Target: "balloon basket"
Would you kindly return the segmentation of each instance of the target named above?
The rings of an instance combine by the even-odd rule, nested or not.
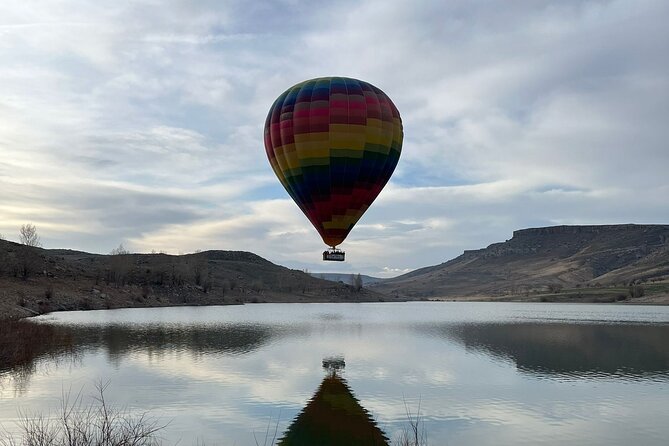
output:
[[[323,252],[323,261],[345,261],[345,252],[341,250],[335,248],[331,248]]]

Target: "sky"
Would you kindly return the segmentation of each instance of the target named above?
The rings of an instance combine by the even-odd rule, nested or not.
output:
[[[661,0],[609,1],[478,0],[424,1],[359,0],[355,1],[51,1],[0,2],[0,235],[16,242],[21,224],[34,223],[44,246],[107,253],[121,244],[132,252],[184,253],[212,249],[250,251],[284,266],[316,272],[352,272],[387,277],[449,260],[467,250],[510,239],[515,229],[566,224],[669,223],[669,2]],[[387,186],[340,247],[348,252],[346,263],[320,261],[325,244],[279,183],[269,165],[263,143],[264,118],[277,95],[304,79],[333,75],[359,78],[380,87],[399,108],[404,128],[404,143],[398,167]]]

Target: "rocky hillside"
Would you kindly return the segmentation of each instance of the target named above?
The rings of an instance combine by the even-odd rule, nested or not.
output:
[[[300,271],[289,269],[272,263],[252,253],[235,251],[211,251],[177,256],[162,254],[101,255],[69,250],[33,248],[0,239],[0,319],[64,309],[89,309],[146,306],[218,304],[253,302],[308,302],[331,301],[362,301],[379,300],[382,296],[366,289],[356,290],[350,285],[323,280]]]
[[[512,238],[504,242],[493,244],[483,249],[465,251],[461,256],[439,265],[423,268],[372,286],[374,290],[393,295],[415,298],[518,295],[568,289],[610,287],[620,287],[624,290],[632,282],[656,281],[669,275],[669,225],[629,225],[561,226],[526,229],[515,231]]]

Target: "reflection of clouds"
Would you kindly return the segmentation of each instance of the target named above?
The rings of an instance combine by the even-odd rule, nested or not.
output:
[[[455,378],[452,374],[447,371],[435,370],[428,370],[425,377],[427,382],[433,385],[439,385],[452,384],[455,382]]]
[[[505,425],[520,425],[530,428],[527,430],[532,430],[545,424],[544,414],[540,413],[528,407],[524,407],[518,404],[504,401],[494,401],[494,404],[490,404],[490,400],[483,404],[479,403],[472,404],[467,410],[467,417],[471,419],[482,420],[496,424]]]
[[[299,393],[300,388],[299,384],[305,376],[310,375],[310,369],[302,365],[291,366],[285,362],[274,361],[273,365],[262,362],[266,367],[257,367],[258,363],[254,361],[250,365],[238,364],[234,367],[227,365],[225,361],[214,359],[186,365],[182,359],[172,356],[161,358],[159,367],[147,362],[145,355],[133,355],[124,366],[129,366],[149,375],[160,375],[166,380],[178,379],[188,381],[190,385],[197,384],[211,386],[221,386],[234,390],[235,396],[259,403],[279,403],[283,405],[298,405],[304,402]]]

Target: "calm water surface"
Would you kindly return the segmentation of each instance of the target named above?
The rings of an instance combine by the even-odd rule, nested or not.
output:
[[[255,445],[254,432],[261,445],[268,423],[284,433],[324,381],[323,358],[342,354],[347,364],[341,374],[353,395],[377,422],[379,428],[392,440],[406,424],[405,402],[414,413],[419,405],[430,445],[553,445],[578,444],[601,445],[666,445],[669,434],[669,307],[597,305],[468,303],[383,303],[375,304],[259,304],[239,306],[136,309],[57,313],[36,318],[35,323],[53,325],[71,332],[68,348],[47,348],[26,366],[9,368],[0,364],[0,427],[12,431],[20,411],[29,412],[57,409],[64,390],[92,394],[97,381],[110,381],[106,396],[115,404],[137,413],[148,411],[169,423],[162,436],[170,443],[191,444]]]

